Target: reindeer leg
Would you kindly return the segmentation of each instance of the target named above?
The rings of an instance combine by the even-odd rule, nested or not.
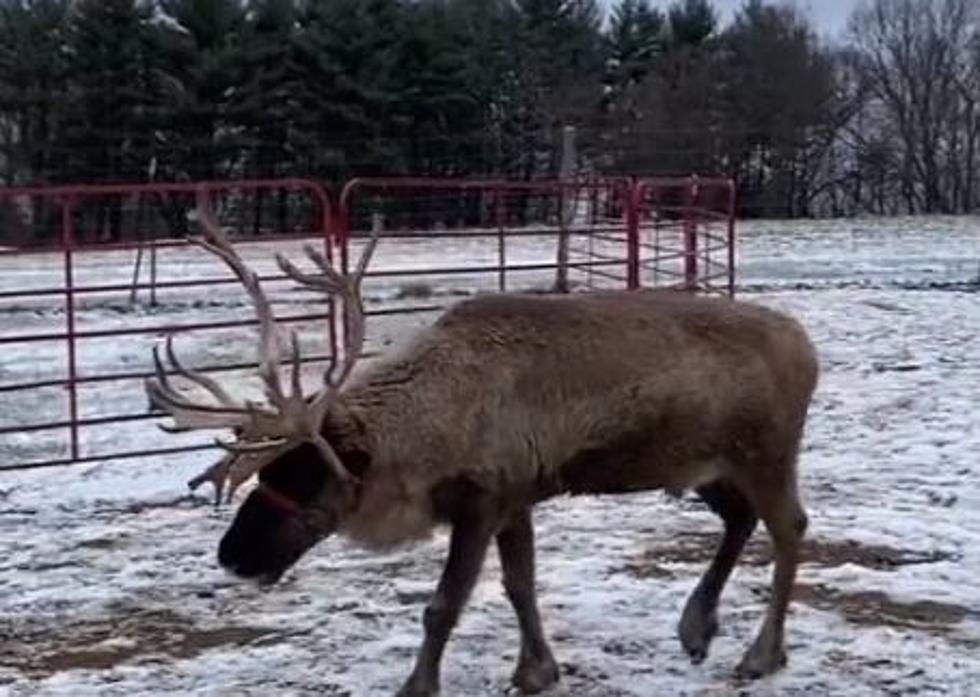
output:
[[[715,482],[698,488],[697,492],[710,509],[722,518],[725,527],[723,537],[713,560],[687,601],[678,628],[678,634],[682,645],[694,664],[699,664],[706,658],[710,643],[717,631],[717,606],[720,595],[745,545],[751,536],[757,524],[757,518],[750,504],[734,485],[723,482]]]
[[[531,509],[524,509],[497,536],[496,540],[502,567],[504,589],[518,617],[521,635],[520,657],[512,681],[524,694],[532,694],[540,692],[554,685],[559,679],[558,667],[544,634],[537,606],[535,586],[534,537]]]
[[[448,558],[442,575],[434,595],[423,614],[425,637],[412,673],[398,693],[398,697],[431,697],[439,693],[439,667],[446,643],[478,578],[491,539],[494,531],[492,521],[483,515],[455,522],[452,530]]]
[[[807,517],[800,504],[795,484],[795,469],[791,461],[788,467],[787,486],[764,489],[765,493],[756,504],[756,509],[763,520],[772,539],[775,559],[772,591],[765,619],[757,637],[742,659],[736,672],[740,677],[754,679],[773,673],[784,665],[787,659],[783,645],[785,619],[798,563],[800,545],[807,526]]]

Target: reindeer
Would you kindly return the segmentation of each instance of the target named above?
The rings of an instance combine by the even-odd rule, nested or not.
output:
[[[717,629],[716,608],[725,583],[760,517],[772,538],[775,559],[772,590],[762,627],[737,668],[739,676],[758,679],[785,664],[784,623],[807,519],[798,496],[796,462],[806,415],[818,372],[814,350],[804,330],[793,319],[761,306],[670,291],[599,292],[570,296],[506,294],[478,297],[458,303],[403,349],[353,374],[366,335],[359,287],[377,239],[372,240],[352,275],[341,275],[313,248],[306,252],[319,271],[308,274],[277,254],[281,270],[301,285],[340,299],[345,308],[345,355],[328,369],[323,386],[309,397],[301,391],[299,342],[292,335],[288,383],[276,323],[256,274],[245,265],[207,210],[201,212],[205,247],[225,261],[248,292],[260,322],[260,373],[268,403],[258,404],[236,399],[212,379],[182,366],[167,340],[168,369],[154,349],[155,378],[146,381],[149,398],[173,418],[172,430],[232,429],[234,439],[217,441],[227,454],[189,484],[213,483],[219,500],[256,474],[257,480],[219,544],[218,561],[235,575],[272,584],[318,542],[337,531],[364,545],[390,545],[420,539],[441,523],[451,527],[448,557],[439,583],[423,614],[424,638],[413,669],[398,696],[437,695],[442,652],[477,579],[491,542],[495,542],[502,566],[503,585],[520,623],[520,652],[512,682],[524,693],[536,693],[558,682],[559,670],[541,623],[536,598],[532,507],[558,495],[615,494],[661,489],[676,493],[692,488],[724,522],[724,533],[714,558],[685,605],[678,627],[679,642],[695,664],[704,660]],[[202,388],[210,397],[193,399],[170,382],[174,373]]]

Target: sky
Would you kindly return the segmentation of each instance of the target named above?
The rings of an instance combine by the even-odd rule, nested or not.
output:
[[[861,0],[796,0],[796,4],[816,20],[819,33],[837,35],[846,28],[848,17]],[[728,21],[735,10],[743,4],[743,0],[713,0],[713,4],[722,14],[724,23]],[[654,0],[653,4],[665,7],[671,4],[670,0]],[[615,0],[604,0],[608,8]]]

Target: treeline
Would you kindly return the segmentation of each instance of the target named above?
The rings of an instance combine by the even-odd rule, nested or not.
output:
[[[607,18],[596,0],[0,0],[0,186],[74,182],[221,179],[308,176],[335,183],[356,175],[498,176],[527,179],[555,176],[562,130],[576,126],[579,173],[718,173],[735,175],[745,215],[789,216],[971,211],[980,199],[980,40],[977,0],[866,0],[854,16],[846,39],[830,43],[792,6],[749,0],[724,27],[710,0],[677,0],[662,10],[647,0],[615,0]]]

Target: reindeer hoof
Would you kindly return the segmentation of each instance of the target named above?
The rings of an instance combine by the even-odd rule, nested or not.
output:
[[[706,616],[692,610],[685,610],[678,628],[678,635],[683,648],[694,665],[700,664],[707,658],[710,644],[718,630],[718,623],[715,613]]]
[[[439,687],[438,683],[417,678],[413,674],[399,690],[396,694],[396,697],[437,697],[439,694]]]
[[[758,649],[754,644],[745,655],[736,669],[736,677],[743,680],[756,680],[776,672],[787,664],[787,655],[781,646],[771,650]]]
[[[512,678],[512,682],[522,694],[536,694],[544,691],[555,685],[559,680],[559,668],[551,653],[542,659],[522,658]]]

